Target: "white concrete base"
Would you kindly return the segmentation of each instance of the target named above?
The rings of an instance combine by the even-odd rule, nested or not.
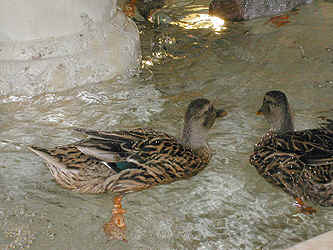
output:
[[[64,5],[57,8],[63,8],[63,12],[59,11],[58,17],[55,13],[50,20],[39,19],[39,25],[35,24],[35,32],[25,33],[18,26],[17,30],[10,22],[0,23],[0,95],[34,95],[46,92],[61,91],[88,83],[94,83],[121,75],[127,76],[135,72],[140,62],[141,54],[139,35],[136,25],[114,6],[115,1],[103,0],[104,6],[100,4],[99,9],[93,8],[91,3],[99,4],[95,1],[89,0],[68,0],[60,2]],[[8,0],[0,1],[0,14],[4,14],[3,6]],[[38,14],[46,16],[42,8],[38,13],[31,13],[32,18]],[[22,25],[29,26],[29,17],[26,21],[22,16]],[[47,0],[31,0],[24,3],[42,2]],[[50,9],[55,8],[49,4],[59,2],[48,1]],[[70,2],[76,6],[67,9]],[[7,16],[15,16],[12,10]],[[69,18],[64,24],[63,18]],[[37,23],[37,17],[33,21]],[[12,0],[18,2],[23,0]]]
[[[330,232],[325,233],[313,238],[306,241],[300,243],[292,247],[287,249],[288,250],[332,250],[333,248],[333,231],[328,231]]]

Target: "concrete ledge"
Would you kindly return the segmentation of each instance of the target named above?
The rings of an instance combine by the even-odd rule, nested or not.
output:
[[[140,64],[141,56],[140,40],[138,30],[134,22],[126,17],[116,6],[116,0],[103,0],[99,1],[87,0],[63,0],[56,2],[48,0],[34,0],[30,1],[18,0],[8,1],[0,0],[0,95],[24,95],[29,96],[36,95],[46,92],[62,91],[88,83],[94,83],[120,76],[126,77],[134,74]],[[22,11],[27,4],[31,5],[26,12]],[[44,2],[39,6],[39,1]],[[15,15],[17,10],[20,15]],[[45,17],[50,14],[50,19]]]
[[[333,248],[333,231],[329,231],[329,232],[322,234],[306,241],[300,243],[292,247],[287,249],[288,250],[332,250]]]

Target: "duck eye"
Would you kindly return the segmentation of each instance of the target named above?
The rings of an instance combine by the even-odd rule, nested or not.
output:
[[[272,101],[268,100],[265,99],[264,101],[266,104],[273,105],[274,103]]]

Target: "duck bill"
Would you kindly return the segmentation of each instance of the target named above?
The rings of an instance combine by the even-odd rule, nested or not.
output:
[[[263,115],[264,113],[264,106],[262,106],[256,113],[256,115]]]
[[[221,109],[219,110],[217,110],[216,113],[216,117],[220,117],[219,118],[226,116],[228,114],[225,110]]]

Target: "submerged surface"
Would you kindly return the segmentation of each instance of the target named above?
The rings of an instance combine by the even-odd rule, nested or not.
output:
[[[215,105],[225,108],[229,114],[215,125],[210,137],[210,144],[215,153],[210,165],[204,171],[194,178],[127,195],[122,204],[127,211],[128,242],[108,241],[101,227],[111,217],[112,194],[94,195],[83,195],[63,189],[54,182],[49,171],[38,157],[29,152],[21,145],[0,143],[0,249],[25,248],[38,249],[277,249],[284,248],[332,229],[333,225],[333,208],[320,208],[315,216],[297,215],[292,198],[265,182],[248,163],[248,158],[256,142],[267,129],[267,124],[255,114],[266,91],[276,89],[285,91],[295,112],[295,121],[297,129],[317,127],[320,116],[333,117],[333,32],[333,2],[320,1],[301,7],[297,15],[290,15],[290,23],[279,28],[267,23],[268,18],[237,24],[226,24],[224,29],[216,33],[212,28],[200,28],[180,20],[193,13],[204,14],[208,12],[207,1],[182,0],[170,5],[173,24],[155,29],[146,24],[141,26],[143,50],[143,69],[140,75],[132,79],[117,79],[60,93],[50,93],[35,97],[2,96],[0,100],[1,120],[0,139],[48,147],[73,142],[83,137],[72,131],[72,127],[80,127],[109,130],[129,127],[148,126],[178,135],[182,127],[183,113],[189,101],[199,96],[217,100]]]

